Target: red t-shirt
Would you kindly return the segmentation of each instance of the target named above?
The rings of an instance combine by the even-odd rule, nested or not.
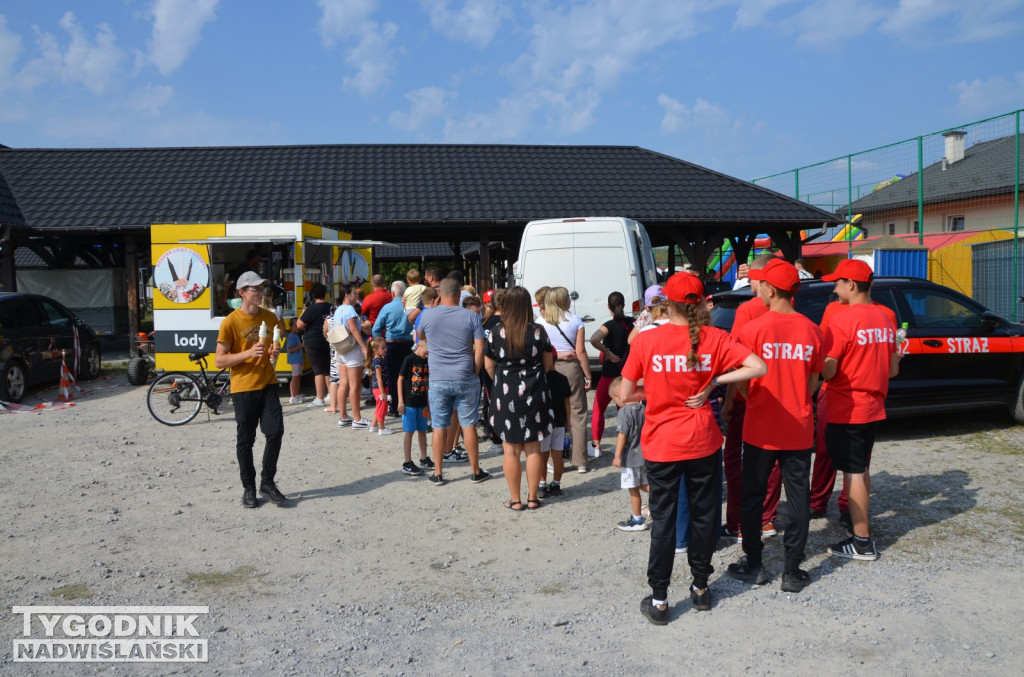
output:
[[[764,376],[751,380],[742,434],[743,441],[758,447],[771,450],[806,450],[814,446],[814,421],[811,395],[808,386],[809,374],[822,371],[824,361],[823,336],[818,326],[801,314],[770,312],[746,324],[738,336],[740,342],[764,360],[769,370]]]
[[[392,294],[384,289],[379,289],[372,292],[364,298],[361,304],[362,312],[368,319],[371,324],[374,323],[382,308],[393,299]]]
[[[738,306],[735,312],[731,332],[734,337],[739,337],[742,329],[746,324],[767,314],[769,310],[760,297],[756,294],[753,298]],[[734,393],[734,400],[741,402],[745,401],[744,397],[737,389]]]
[[[826,332],[831,321],[837,313],[841,312],[851,307],[849,304],[843,304],[838,301],[833,301],[826,306],[819,326],[823,334]],[[874,306],[881,309],[892,322],[893,327],[898,327],[895,313],[888,307],[876,302],[871,302]]]
[[[691,372],[687,367],[686,358],[691,348],[688,326],[669,323],[638,334],[631,345],[629,356],[622,370],[622,376],[635,382],[643,379],[647,403],[641,443],[645,460],[660,462],[696,459],[708,456],[720,449],[723,439],[709,404],[697,409],[687,407],[684,400],[707,386],[713,377],[742,364],[751,351],[738,343],[727,333],[714,327],[701,328],[695,368]]]
[[[891,356],[896,351],[895,326],[879,306],[874,304],[852,304],[846,310],[832,317],[825,335],[825,355],[838,360],[837,372],[829,381],[826,419],[828,423],[866,423],[885,419],[884,399],[888,391]]]

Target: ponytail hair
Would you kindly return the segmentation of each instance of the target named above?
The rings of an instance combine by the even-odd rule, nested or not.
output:
[[[385,339],[382,337],[376,337],[368,342],[364,365],[366,369],[372,369],[372,360],[374,359],[376,351],[381,345],[385,344]]]
[[[621,322],[624,318],[624,308],[625,300],[623,294],[614,290],[613,292],[609,294],[607,302],[608,308],[612,313],[613,319]]]
[[[697,366],[698,360],[697,353],[702,328],[710,324],[710,317],[704,302],[693,303],[684,303],[668,300],[669,305],[675,315],[685,317],[688,325],[691,348],[687,356],[687,367],[692,370]]]

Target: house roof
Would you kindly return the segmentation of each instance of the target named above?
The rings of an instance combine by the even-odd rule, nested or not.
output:
[[[878,243],[884,238],[890,238],[914,245],[918,244],[918,234],[907,234],[891,236],[872,236],[861,240],[845,241],[812,242],[803,245],[802,252],[803,256],[808,258],[832,256],[846,256],[851,248],[859,250],[876,249],[887,249]],[[963,231],[928,233],[924,234],[924,247],[930,251],[934,251],[972,237],[980,233],[990,231],[972,230]],[[907,248],[898,246],[893,248]]]
[[[964,159],[947,166],[943,171],[941,161],[925,167],[921,173],[924,203],[929,204],[1009,193],[1014,190],[1015,136],[1011,135],[966,147]],[[868,214],[884,209],[911,207],[918,205],[918,175],[916,172],[853,202],[852,213]],[[844,207],[837,212],[846,214]]]
[[[7,182],[2,173],[0,173],[0,226],[11,226],[19,228],[26,228],[26,223],[23,215]]]
[[[147,229],[150,223],[299,220],[345,229],[357,234],[407,234],[406,240],[447,240],[452,228],[492,226],[492,239],[518,230],[531,219],[568,216],[613,215],[635,218],[646,225],[698,223],[745,226],[755,229],[774,224],[799,229],[839,222],[839,217],[794,199],[687,162],[638,147],[610,146],[408,145],[321,145],[295,146],[114,149],[0,149],[0,173],[6,176],[28,225],[39,231]],[[425,227],[443,223],[449,230]]]

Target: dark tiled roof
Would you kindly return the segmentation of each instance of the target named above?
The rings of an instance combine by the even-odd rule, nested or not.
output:
[[[8,179],[29,227],[44,230],[143,228],[157,222],[197,222],[303,220],[365,233],[367,227],[402,224],[419,229],[430,240],[430,227],[438,226],[522,225],[530,219],[598,215],[628,216],[647,224],[706,223],[710,224],[785,225],[799,229],[839,220],[833,215],[764,188],[643,148],[608,146],[326,145],[302,146],[116,149],[0,149],[0,170]]]
[[[374,249],[374,258],[383,261],[391,261],[410,262],[424,259],[429,260],[446,260],[454,258],[451,246],[445,242],[418,242],[416,243],[399,243],[397,247],[379,247]],[[479,249],[479,244],[472,242],[463,242],[460,249],[462,255]]]
[[[22,228],[26,226],[25,220],[10,188],[2,173],[0,173],[0,226],[12,226]]]
[[[964,158],[943,170],[941,161],[924,168],[922,173],[924,204],[932,204],[954,200],[990,196],[1013,192],[1015,159],[1014,142],[1015,137],[1011,135],[966,147]],[[903,179],[853,202],[852,207],[853,213],[869,213],[881,210],[916,206],[918,202],[918,176],[916,172]],[[845,207],[838,211],[845,213]]]

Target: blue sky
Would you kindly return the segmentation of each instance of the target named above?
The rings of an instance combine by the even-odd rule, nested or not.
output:
[[[1024,107],[1024,0],[580,0],[573,2],[478,0],[89,0],[0,0],[0,143],[14,147],[110,147],[360,143],[637,144],[748,180]]]

